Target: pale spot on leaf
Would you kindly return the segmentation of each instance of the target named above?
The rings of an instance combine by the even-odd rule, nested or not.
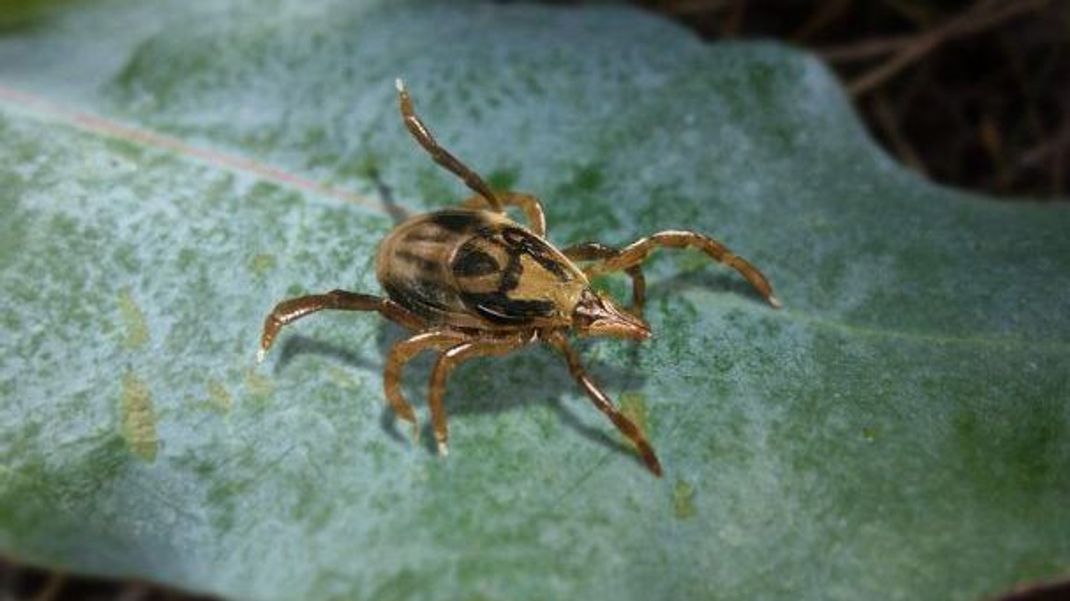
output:
[[[676,518],[681,519],[687,519],[693,517],[696,512],[693,501],[695,493],[693,486],[684,480],[677,480],[673,490],[673,497],[672,501],[673,507],[673,512]]]
[[[118,299],[119,308],[125,332],[122,344],[125,348],[132,350],[144,346],[149,340],[149,333],[147,323],[143,312],[134,299],[129,288],[124,288],[120,293]]]
[[[209,406],[213,409],[224,414],[229,413],[233,405],[233,398],[223,384],[214,378],[208,380],[206,387],[207,387]]]
[[[121,433],[130,451],[141,458],[151,462],[155,459],[158,447],[156,427],[156,419],[150,391],[147,385],[130,370],[122,377],[122,394],[120,407],[121,415]]]

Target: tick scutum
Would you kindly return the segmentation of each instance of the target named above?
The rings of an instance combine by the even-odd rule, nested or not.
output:
[[[474,247],[467,242],[458,251],[452,263],[452,270],[455,276],[462,277],[477,277],[486,276],[500,272],[502,268],[496,259],[488,253]]]
[[[391,299],[432,323],[469,328],[500,330],[566,324],[570,318],[574,300],[586,283],[586,278],[571,262],[542,239],[521,227],[504,215],[479,210],[451,209],[415,217],[398,226],[384,241],[379,250],[377,276]]]

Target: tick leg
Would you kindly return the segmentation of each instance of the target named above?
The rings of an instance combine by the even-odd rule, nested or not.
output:
[[[448,376],[457,365],[474,357],[503,355],[527,343],[527,339],[519,336],[502,339],[480,340],[467,341],[450,348],[439,357],[431,376],[429,395],[429,404],[438,453],[443,456],[448,454],[447,440],[448,436],[448,427],[444,401]]]
[[[514,192],[505,192],[500,199],[503,205],[510,206],[516,206],[524,212],[532,232],[541,237],[545,237],[546,231],[546,223],[545,214],[541,203],[536,196]],[[480,208],[488,204],[482,196],[476,195],[465,200],[461,205],[467,208]]]
[[[433,330],[418,334],[395,345],[391,350],[388,356],[384,372],[384,387],[385,395],[396,415],[412,424],[414,441],[418,440],[419,434],[418,425],[413,408],[404,397],[401,388],[401,376],[404,365],[411,359],[424,350],[445,348],[456,345],[466,339],[463,334],[445,330]]]
[[[642,262],[658,247],[683,248],[692,248],[700,250],[713,259],[738,271],[772,307],[778,308],[782,306],[780,301],[773,293],[771,286],[765,276],[749,262],[733,253],[721,243],[709,237],[689,231],[666,230],[641,239],[619,251],[616,255],[589,266],[587,271],[588,275],[596,275],[607,272],[625,270]]]
[[[547,338],[548,342],[563,354],[567,362],[570,372],[591,400],[636,447],[643,461],[650,471],[659,477],[663,474],[660,464],[653,449],[638,426],[622,413],[613,404],[607,396],[590,378],[581,364],[578,356],[561,333],[554,333]]]
[[[342,290],[334,290],[325,294],[304,296],[287,300],[278,304],[267,317],[264,322],[259,350],[257,356],[258,362],[263,360],[281,328],[289,323],[316,312],[327,309],[351,311],[376,311],[385,317],[411,330],[423,329],[425,325],[422,319],[390,300],[375,296],[350,292]]]
[[[595,242],[588,242],[575,245],[562,250],[566,257],[574,260],[583,261],[601,260],[618,256],[622,251],[610,246]],[[640,263],[626,268],[625,272],[630,276],[633,286],[633,301],[632,312],[642,317],[645,300],[646,281]],[[586,270],[587,275],[594,275]]]
[[[396,85],[399,96],[399,104],[404,123],[407,128],[420,145],[430,154],[434,161],[462,179],[469,188],[486,199],[493,211],[502,212],[501,202],[482,178],[445,149],[439,145],[427,127],[415,112],[412,100],[401,80],[397,78]]]

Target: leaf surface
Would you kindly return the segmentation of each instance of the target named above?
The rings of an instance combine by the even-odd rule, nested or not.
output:
[[[671,24],[624,8],[356,2],[113,2],[41,3],[0,20],[0,546],[3,554],[64,569],[142,578],[240,598],[973,599],[1066,571],[1070,561],[1070,215],[1065,207],[993,201],[930,185],[898,167],[869,141],[833,77],[815,59],[773,44],[702,44]],[[420,151],[400,126],[392,81],[405,76],[420,112],[442,142],[499,186],[534,192],[546,202],[552,241],[562,245],[593,239],[620,246],[656,230],[684,227],[712,234],[768,274],[787,308],[771,311],[734,274],[689,252],[662,251],[649,263],[649,319],[656,336],[646,343],[580,342],[593,374],[647,429],[667,471],[660,481],[650,476],[546,348],[473,361],[454,372],[448,394],[452,455],[439,460],[384,408],[381,374],[385,353],[403,333],[368,314],[319,314],[285,330],[265,365],[253,362],[262,318],[282,298],[337,288],[379,294],[374,272],[375,245],[392,228],[391,206],[417,212],[452,205],[467,192]],[[405,391],[424,419],[428,356],[408,366]],[[598,282],[626,296],[624,278]]]

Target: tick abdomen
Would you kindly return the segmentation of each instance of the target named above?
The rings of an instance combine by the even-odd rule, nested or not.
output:
[[[567,323],[580,292],[587,286],[586,277],[568,259],[542,239],[500,214],[480,210],[449,209],[415,217],[399,225],[381,244],[377,259],[377,277],[391,299],[432,323],[482,329],[512,329],[522,327],[561,325]]]

